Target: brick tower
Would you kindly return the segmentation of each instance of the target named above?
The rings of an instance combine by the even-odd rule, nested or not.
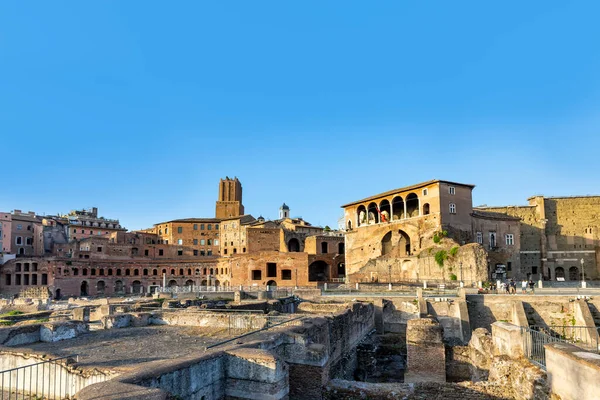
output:
[[[242,185],[236,176],[233,180],[228,177],[220,180],[218,199],[216,203],[216,218],[222,219],[239,216],[244,214],[244,207],[242,204]]]

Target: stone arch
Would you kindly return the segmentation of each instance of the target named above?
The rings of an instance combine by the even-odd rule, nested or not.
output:
[[[101,280],[97,282],[96,287],[97,294],[104,294],[105,292],[105,282]]]
[[[565,271],[563,267],[559,267],[555,268],[555,277],[556,279],[561,278],[565,278]]]
[[[80,289],[80,295],[83,296],[88,296],[89,287],[87,281],[83,281],[81,284]]]
[[[353,221],[349,220],[347,222],[347,230],[352,230],[352,222]]]
[[[194,285],[194,281],[192,280],[188,280],[185,282],[185,286],[190,287],[192,287]]]
[[[314,282],[325,282],[329,280],[330,268],[328,264],[325,261],[319,260],[315,261],[309,265],[309,281]]]
[[[121,280],[117,280],[115,283],[115,293],[120,294],[124,293],[124,286],[122,281]]]
[[[401,196],[397,196],[392,199],[392,209],[393,211],[392,220],[399,220],[405,218],[404,205],[404,200]]]
[[[58,300],[61,298],[61,289],[59,288],[58,287],[55,291],[55,299]]]
[[[578,267],[574,266],[573,266],[569,268],[569,280],[574,281],[580,280],[581,278]]]
[[[362,226],[362,225],[367,223],[367,211],[365,206],[364,205],[360,205],[357,209],[357,226]]]
[[[297,238],[293,238],[288,241],[288,251],[291,252],[300,252],[300,243],[298,239]]]
[[[380,202],[379,209],[380,214],[379,215],[381,222],[388,222],[390,221],[391,213],[391,206],[389,200],[385,199]]]
[[[277,285],[276,281],[272,280],[271,280],[266,283],[266,286],[270,287],[268,288],[270,289],[274,287],[275,287],[276,289]]]
[[[339,264],[338,262],[337,269],[338,277],[345,277],[346,273],[345,263],[341,262]]]
[[[177,286],[177,282],[174,280],[170,280],[168,283],[168,287],[175,287]]]
[[[406,198],[406,210],[407,216],[408,218],[415,217],[420,215],[419,204],[419,200],[418,195],[414,193],[410,193]]]
[[[375,224],[380,222],[379,214],[377,205],[375,202],[371,202],[368,207],[367,212],[368,210],[368,224]]]

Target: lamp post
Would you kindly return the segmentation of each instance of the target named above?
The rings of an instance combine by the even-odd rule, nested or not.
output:
[[[390,265],[392,264],[388,265],[389,282],[389,289],[391,292],[392,288],[392,283],[391,272],[392,266]]]
[[[585,275],[584,260],[583,257],[580,261],[582,269],[582,288],[586,288]]]
[[[463,277],[462,262],[459,263],[460,271],[460,286],[461,288],[464,287]]]

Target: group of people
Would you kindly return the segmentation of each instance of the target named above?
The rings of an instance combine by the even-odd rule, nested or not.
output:
[[[503,290],[507,294],[517,294],[517,282],[513,279],[501,283],[501,288],[500,294]],[[533,295],[536,284],[531,280],[527,281],[528,280],[522,280],[521,283],[522,294],[526,294],[528,292],[528,288]]]

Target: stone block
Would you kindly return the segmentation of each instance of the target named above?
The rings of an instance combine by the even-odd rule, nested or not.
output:
[[[268,351],[259,349],[241,348],[243,349],[235,349],[227,352],[228,356],[227,361],[227,374],[228,378],[245,380],[250,380],[260,382],[275,383],[280,381],[288,375],[288,369],[284,362],[272,353]]]
[[[76,308],[72,310],[72,319],[76,321],[90,322],[90,308],[88,307],[79,307],[81,308]]]
[[[132,320],[132,316],[129,314],[113,314],[115,315],[106,316],[102,318],[102,322],[104,329],[123,328],[131,326]]]
[[[54,342],[71,339],[76,337],[83,333],[87,332],[88,330],[87,324],[77,321],[69,321],[65,322],[54,322],[42,324],[40,328],[40,340],[43,342]]]
[[[0,328],[0,344],[7,346],[18,346],[38,342],[40,341],[40,325],[35,324],[33,325],[29,325]]]
[[[523,341],[521,331],[521,327],[505,322],[494,322],[492,325],[492,337],[495,349],[495,355],[506,355],[512,358],[518,358],[524,356]]]

